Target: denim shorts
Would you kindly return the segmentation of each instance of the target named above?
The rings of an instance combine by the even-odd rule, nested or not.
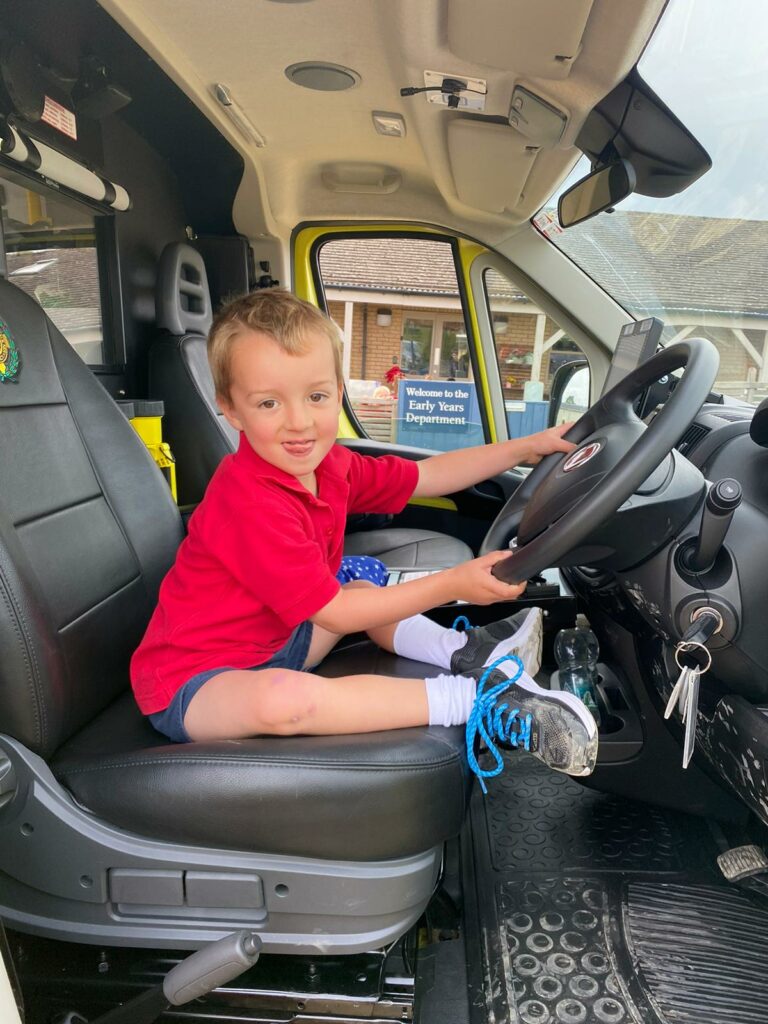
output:
[[[232,666],[222,666],[202,672],[187,680],[175,694],[167,708],[161,711],[149,714],[147,717],[153,727],[174,742],[180,743],[192,741],[184,726],[184,717],[191,700],[201,687],[211,678],[223,672],[232,670]],[[268,661],[247,670],[254,672],[269,668],[285,668],[297,670],[304,669],[312,638],[313,627],[311,622],[303,622],[296,628],[283,648],[277,652]]]

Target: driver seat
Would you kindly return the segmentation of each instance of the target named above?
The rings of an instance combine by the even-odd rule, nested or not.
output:
[[[469,788],[462,729],[427,728],[337,737],[258,738],[218,743],[170,744],[141,717],[129,689],[128,662],[145,629],[161,582],[184,532],[164,478],[119,409],[32,298],[0,278],[0,328],[16,346],[20,359],[15,382],[0,381],[0,761],[0,917],[19,930],[72,941],[181,949],[195,947],[244,926],[259,931],[266,951],[352,953],[384,946],[403,934],[423,912],[438,879],[443,845],[462,825]],[[321,671],[330,676],[371,670],[410,677],[429,669],[380,652],[369,643],[350,646],[327,660]]]

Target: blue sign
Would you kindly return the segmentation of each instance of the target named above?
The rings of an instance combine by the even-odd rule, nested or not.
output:
[[[445,451],[482,444],[484,439],[475,384],[470,381],[441,381],[401,379],[399,386],[397,410],[397,443]]]

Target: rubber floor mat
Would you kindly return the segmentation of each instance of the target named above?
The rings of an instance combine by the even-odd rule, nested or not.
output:
[[[522,755],[516,760],[508,761],[505,771],[490,783],[485,805],[493,864],[496,869],[555,870],[617,870],[674,871],[683,869],[686,855],[694,854],[702,833],[701,823],[691,818],[685,820],[663,809],[587,789],[569,777],[550,770],[535,759]]]
[[[638,1020],[629,994],[624,990],[615,963],[611,941],[604,926],[609,908],[608,892],[597,879],[561,879],[535,882],[506,882],[500,886],[498,895],[504,930],[501,947],[511,1012],[509,1019],[531,1024],[558,1021],[568,1024]]]
[[[664,1020],[678,1024],[764,1024],[768,1017],[768,905],[733,887],[633,883],[628,886],[625,920],[630,952],[636,962],[639,975]]]
[[[768,1024],[768,903],[723,883],[714,865],[717,850],[705,821],[593,791],[523,755],[509,754],[504,774],[490,781],[488,797],[474,792],[471,809],[471,827],[464,839],[465,891],[475,890],[465,906],[469,947],[483,951],[469,963],[472,1024],[751,1024]]]

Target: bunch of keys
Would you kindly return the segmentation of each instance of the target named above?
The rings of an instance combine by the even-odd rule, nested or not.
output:
[[[664,718],[668,719],[677,705],[685,730],[682,766],[686,769],[693,754],[695,744],[700,676],[708,671],[712,663],[712,657],[705,644],[714,635],[719,632],[723,625],[722,617],[716,609],[706,606],[695,610],[691,620],[691,624],[675,648],[675,661],[681,672],[671,694],[664,713]],[[694,661],[693,665],[681,663],[681,658],[687,655]]]

